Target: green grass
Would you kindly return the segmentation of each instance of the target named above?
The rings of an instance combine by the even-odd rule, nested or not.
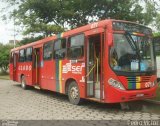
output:
[[[153,98],[153,100],[160,101],[160,84],[159,82],[158,87],[156,94],[156,96],[157,97]]]
[[[0,79],[7,80],[9,80],[9,78],[10,80],[9,75],[0,75]]]

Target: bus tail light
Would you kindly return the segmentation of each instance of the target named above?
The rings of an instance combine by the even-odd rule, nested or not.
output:
[[[125,90],[124,86],[122,85],[123,84],[118,81],[112,78],[111,77],[108,81],[109,85],[110,85],[116,88],[123,90]]]

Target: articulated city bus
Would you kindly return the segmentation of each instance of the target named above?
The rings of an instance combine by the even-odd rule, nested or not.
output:
[[[110,19],[93,23],[56,35],[10,50],[10,79],[21,83],[22,88],[26,89],[29,86],[31,86],[53,91],[68,95],[69,101],[73,104],[78,104],[81,99],[88,99],[106,103],[123,103],[129,101],[150,98],[155,96],[157,86],[156,65],[156,61],[153,46],[151,29],[141,25],[127,21],[115,20]]]

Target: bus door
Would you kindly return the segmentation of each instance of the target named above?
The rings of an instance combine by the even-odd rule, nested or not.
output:
[[[33,63],[34,61],[33,65],[34,69],[33,70],[33,74],[34,84],[37,86],[41,85],[40,84],[40,78],[41,80],[40,76],[41,62],[41,56],[42,54],[41,53],[42,49],[40,48],[35,48],[34,51],[34,58]]]
[[[18,70],[17,66],[18,58],[18,54],[14,53],[13,56],[13,81],[17,81],[17,70]]]
[[[86,74],[87,80],[87,96],[90,97],[96,98],[99,99],[101,98],[102,84],[101,82],[102,78],[102,49],[103,37],[103,33],[98,33],[100,34],[96,34],[94,35],[88,36],[87,47],[87,76]]]

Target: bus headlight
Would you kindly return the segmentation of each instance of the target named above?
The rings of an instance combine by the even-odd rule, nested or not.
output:
[[[116,88],[123,90],[125,90],[124,86],[118,81],[112,78],[111,77],[108,81],[109,85],[110,85]]]

